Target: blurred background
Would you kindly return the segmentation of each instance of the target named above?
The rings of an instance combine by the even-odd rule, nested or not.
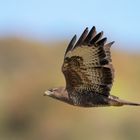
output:
[[[73,0],[67,1],[61,0],[57,1],[53,0],[7,0],[3,1],[1,0],[0,9],[0,93],[0,139],[3,140],[84,140],[86,139],[91,140],[95,139],[102,140],[140,140],[140,107],[122,107],[118,108],[114,107],[96,108],[83,109],[85,108],[74,107],[47,97],[43,96],[44,91],[50,88],[60,86],[65,86],[65,81],[61,69],[64,52],[69,42],[74,34],[80,35],[85,28],[95,26],[98,32],[102,30],[104,31],[104,35],[108,37],[108,41],[115,41],[115,43],[112,47],[112,57],[116,75],[113,88],[111,93],[122,98],[132,101],[140,102],[140,60],[140,7],[139,9],[140,1],[138,0],[119,0],[115,1],[111,0],[101,1],[95,0],[77,1]]]

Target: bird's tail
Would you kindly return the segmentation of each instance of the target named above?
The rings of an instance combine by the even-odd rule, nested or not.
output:
[[[112,106],[120,106],[127,105],[136,106],[140,106],[140,103],[131,102],[124,100],[118,98],[118,97],[111,95],[109,96],[110,100],[111,101],[109,101]]]

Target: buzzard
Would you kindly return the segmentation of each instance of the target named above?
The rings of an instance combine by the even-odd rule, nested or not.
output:
[[[107,39],[106,37],[102,38],[103,34],[103,32],[96,33],[96,29],[94,25],[91,30],[88,33],[88,28],[86,28],[82,34],[77,42],[76,41],[76,35],[73,37],[68,46],[65,53],[64,58],[64,62],[62,66],[62,71],[65,77],[66,83],[66,87],[60,87],[47,90],[44,95],[47,95],[51,97],[65,102],[75,106],[86,107],[111,106],[115,106],[130,105],[140,106],[140,104],[127,101],[120,99],[116,96],[110,95],[110,91],[113,83],[114,77],[114,70],[112,64],[110,49],[112,45],[115,42],[111,42],[106,44]]]

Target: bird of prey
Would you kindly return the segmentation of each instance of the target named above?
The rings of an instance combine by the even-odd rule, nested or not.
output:
[[[90,31],[89,32],[87,27],[82,34],[77,42],[76,41],[76,35],[73,37],[68,46],[65,53],[64,58],[64,62],[62,66],[62,71],[65,77],[66,83],[66,87],[60,87],[47,90],[44,95],[47,95],[51,97],[75,106],[86,107],[95,107],[110,106],[114,106],[131,105],[140,106],[140,104],[127,101],[120,99],[116,96],[110,95],[110,91],[113,83],[114,77],[114,70],[112,64],[110,48],[114,42],[106,43],[107,39],[106,37],[102,38],[103,34],[103,32],[96,33],[96,29],[94,25]]]

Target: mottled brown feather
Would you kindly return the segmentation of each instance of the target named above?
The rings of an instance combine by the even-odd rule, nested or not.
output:
[[[68,91],[68,95],[75,94],[84,94],[84,90],[89,91],[89,94],[93,94],[97,93],[102,95],[109,96],[110,89],[111,89],[114,77],[114,71],[111,62],[110,47],[113,43],[113,42],[106,44],[105,43],[107,39],[105,38],[101,39],[103,32],[101,32],[96,35],[96,30],[94,26],[89,33],[90,34],[87,33],[88,29],[86,28],[80,38],[76,44],[76,46],[75,47],[73,43],[69,43],[73,45],[71,46],[69,45],[67,50],[65,54],[64,62],[62,68],[62,70],[65,76],[66,82],[66,88]],[[75,42],[75,40],[71,42]]]

